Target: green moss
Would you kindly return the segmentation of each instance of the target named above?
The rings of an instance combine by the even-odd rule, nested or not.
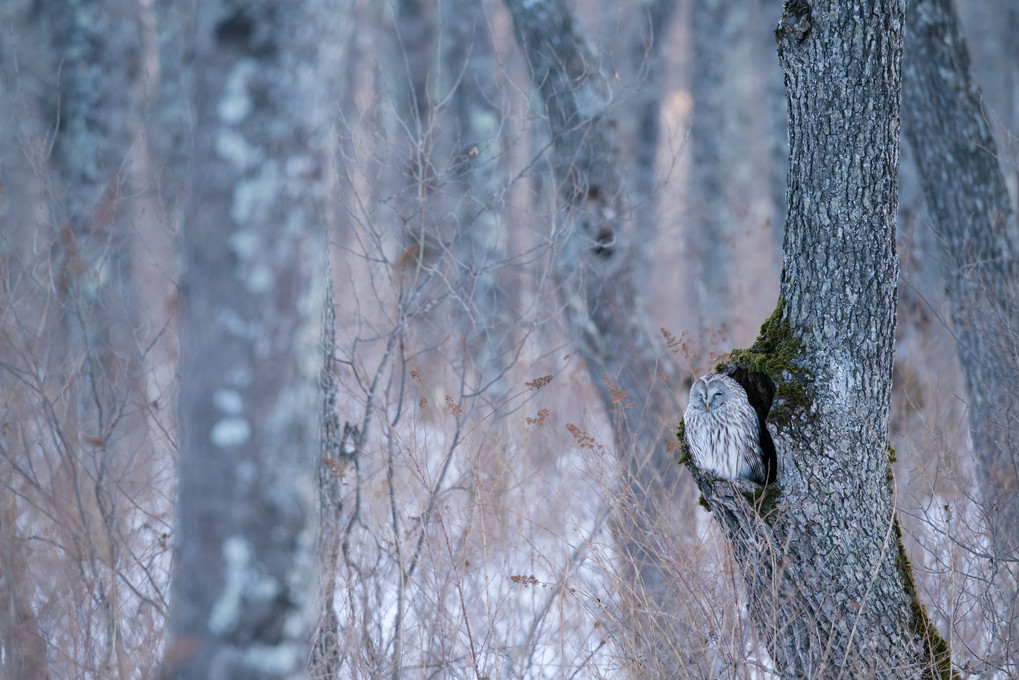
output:
[[[897,462],[896,450],[889,444],[887,448],[889,459],[889,463]]]
[[[893,515],[893,527],[897,546],[896,563],[910,602],[911,618],[910,626],[914,633],[920,637],[926,649],[929,659],[922,676],[926,680],[961,680],[961,677],[952,666],[950,646],[931,621],[926,609],[918,595],[912,567],[902,540],[902,531],[897,515]],[[893,474],[889,465],[887,476],[890,489],[893,482]]]
[[[792,360],[800,353],[800,344],[793,334],[792,329],[782,319],[784,300],[780,298],[775,309],[767,320],[762,324],[758,338],[750,349],[742,350],[734,350],[729,359],[716,366],[716,371],[726,367],[730,364],[738,364],[752,371],[775,375],[786,369]]]
[[[686,464],[691,461],[688,447],[685,440],[685,425],[683,419],[680,419],[676,431],[676,435],[678,442],[678,449],[679,455],[677,461],[678,464]]]
[[[716,373],[732,366],[768,375],[775,384],[775,396],[778,401],[770,413],[768,420],[780,426],[787,424],[794,410],[809,406],[810,401],[805,387],[813,377],[810,371],[802,367],[797,360],[803,355],[803,346],[787,322],[783,319],[784,299],[779,298],[776,308],[768,319],[762,324],[758,338],[749,349],[734,350],[726,361],[720,363],[715,367]]]
[[[763,519],[767,519],[778,507],[782,498],[781,485],[777,482],[766,485],[756,496],[754,504],[758,511],[759,516]]]

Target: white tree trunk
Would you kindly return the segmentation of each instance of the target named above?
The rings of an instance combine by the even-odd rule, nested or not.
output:
[[[179,492],[170,640],[165,661],[167,674],[176,678],[295,678],[305,675],[307,639],[316,598],[316,466],[319,454],[319,410],[316,387],[321,367],[321,319],[324,291],[324,164],[327,100],[333,93],[319,46],[328,17],[321,3],[209,2],[199,4],[194,97],[196,150],[194,186],[186,208],[182,234],[182,287]]]

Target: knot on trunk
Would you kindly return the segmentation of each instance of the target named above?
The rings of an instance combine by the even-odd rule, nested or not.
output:
[[[796,52],[798,47],[804,42],[812,27],[812,11],[808,0],[786,0],[782,16],[775,30],[775,35],[778,46],[780,59],[784,61],[792,57]]]

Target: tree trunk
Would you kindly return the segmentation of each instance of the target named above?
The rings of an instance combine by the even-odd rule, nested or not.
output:
[[[897,269],[894,247],[898,160],[898,128],[903,2],[860,0],[850,3],[788,1],[776,34],[788,96],[790,148],[784,264],[780,305],[751,350],[733,353],[730,367],[768,374],[776,383],[776,401],[768,420],[778,452],[779,483],[763,491],[751,483],[730,483],[695,474],[710,509],[728,535],[745,576],[752,617],[783,678],[839,676],[889,678],[952,677],[947,645],[930,623],[916,593],[894,511],[894,488],[889,467],[888,428],[895,320]],[[747,383],[753,397],[762,391]]]
[[[966,43],[970,78],[979,85],[981,108],[1003,159],[1015,159],[1019,144],[1019,51],[1019,0],[956,0],[954,8],[959,26],[957,30]],[[1016,164],[1013,160],[1003,163],[1003,169],[1014,174],[1008,178],[1013,201],[1019,200],[1016,192],[1019,188]]]
[[[680,482],[673,456],[668,447],[670,425],[679,411],[675,396],[677,371],[644,321],[635,287],[631,251],[623,241],[620,218],[624,201],[615,126],[606,78],[597,70],[597,60],[582,30],[563,0],[506,0],[517,38],[548,115],[553,147],[552,164],[558,191],[559,216],[556,222],[554,275],[568,326],[611,419],[615,445],[632,503],[615,517],[617,541],[635,569],[636,600],[632,604],[648,612],[651,618],[670,610],[670,617],[644,624],[650,668],[669,676],[678,672],[678,664],[690,663],[690,632],[676,629],[678,603],[671,592],[667,551],[661,543],[662,523],[672,510]]]
[[[205,2],[199,6],[194,93],[196,157],[194,187],[187,204],[182,232],[183,281],[182,285],[179,497],[170,640],[165,661],[167,675],[178,678],[290,678],[304,675],[306,642],[316,594],[316,465],[319,452],[319,414],[316,385],[322,364],[319,347],[324,284],[323,252],[324,164],[327,97],[334,95],[318,45],[330,15],[318,2],[280,4],[266,1],[249,3]]]
[[[634,41],[631,60],[634,64],[634,71],[639,74],[634,110],[631,114],[635,121],[635,153],[633,173],[634,237],[637,288],[640,295],[646,300],[650,299],[658,229],[657,159],[661,140],[661,115],[662,93],[669,34],[676,8],[676,0],[647,0],[638,4],[638,39]]]
[[[970,77],[969,58],[952,3],[948,0],[912,0],[906,19],[906,54],[903,73],[903,128],[916,159],[952,315],[951,319],[966,388],[971,439],[993,551],[992,559],[1002,570],[1008,586],[1003,611],[1014,611],[1019,565],[1019,364],[1015,346],[1019,333],[1019,230],[999,164],[995,141],[984,114],[982,96]]]
[[[743,16],[749,11],[744,0],[701,0],[692,4],[691,13],[693,40],[692,94],[694,99],[694,114],[690,136],[691,151],[689,212],[685,237],[690,267],[690,281],[697,304],[700,329],[719,333],[732,319],[732,276],[730,268],[735,241],[735,217],[732,207],[731,191],[732,137],[736,93],[729,72],[727,55],[733,50]],[[704,356],[706,348],[700,347],[697,353]]]
[[[690,135],[689,172],[683,240],[688,264],[688,280],[696,305],[702,339],[697,348],[700,363],[713,352],[707,344],[709,337],[733,338],[751,330],[742,323],[760,286],[751,281],[779,268],[775,259],[754,256],[770,245],[765,237],[781,231],[784,214],[785,174],[774,165],[785,166],[787,153],[781,143],[773,141],[775,131],[784,139],[786,119],[779,64],[768,61],[774,48],[766,29],[779,15],[777,1],[699,0],[691,5],[692,59],[691,86],[694,108]],[[771,234],[767,234],[760,228],[766,220],[777,222]],[[748,266],[748,257],[759,261]]]
[[[47,643],[32,604],[32,580],[27,573],[26,552],[16,534],[18,514],[14,493],[9,493],[0,508],[0,563],[4,576],[4,586],[0,593],[0,678],[7,680],[48,680]],[[11,478],[6,475],[2,482],[6,488],[15,488]]]
[[[396,0],[393,17],[395,33],[394,52],[390,57],[395,74],[394,121],[396,143],[394,150],[405,162],[391,165],[399,174],[391,180],[399,192],[397,206],[407,253],[415,253],[414,285],[430,282],[429,274],[442,256],[445,243],[445,222],[430,210],[430,201],[441,180],[435,167],[434,152],[436,133],[432,92],[435,88],[435,57],[437,12],[434,0]],[[427,337],[428,344],[439,344],[443,328]],[[433,303],[434,290],[430,292],[422,306]]]
[[[455,311],[470,360],[467,383],[473,393],[483,394],[496,406],[501,403],[508,389],[505,377],[521,348],[512,329],[514,317],[511,298],[503,288],[500,274],[506,263],[506,236],[504,224],[496,212],[489,209],[500,184],[498,159],[503,154],[499,132],[503,125],[502,96],[494,76],[498,68],[486,13],[486,3],[481,0],[451,0],[439,4],[439,22],[444,28],[441,43],[443,93],[449,92],[449,107],[444,113],[439,149],[445,162],[444,193],[454,200],[441,212],[454,226],[450,247],[452,254],[450,277],[455,282],[461,307]]]
[[[772,228],[773,237],[777,250],[781,251],[784,236],[785,222],[785,189],[787,182],[788,139],[786,134],[788,117],[782,77],[773,77],[769,74],[766,79],[764,99],[768,120],[768,147],[767,156],[769,165],[768,178]],[[760,0],[761,15],[766,19],[769,25],[781,14],[783,4],[782,0]]]
[[[140,354],[137,339],[137,290],[130,263],[132,239],[127,169],[130,163],[129,101],[139,62],[131,6],[119,0],[85,0],[79,3],[53,3],[41,17],[49,30],[54,72],[59,75],[53,101],[43,103],[42,118],[57,117],[46,187],[52,218],[62,337],[69,400],[63,427],[67,444],[60,467],[74,486],[79,566],[102,614],[103,630],[95,635],[97,657],[94,661],[100,673],[116,675],[124,672],[118,577],[126,533],[117,509],[124,500],[124,467],[144,445],[140,435],[144,398],[140,393]]]

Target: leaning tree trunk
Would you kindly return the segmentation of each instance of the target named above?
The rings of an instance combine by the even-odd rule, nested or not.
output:
[[[756,485],[713,480],[694,470],[708,505],[728,535],[745,576],[752,617],[782,677],[846,677],[889,678],[951,677],[947,645],[930,623],[918,599],[900,539],[889,461],[888,430],[894,338],[897,266],[893,242],[897,197],[900,71],[904,6],[900,0],[862,0],[812,3],[790,0],[776,32],[789,102],[790,163],[787,193],[788,212],[780,305],[751,350],[734,353],[730,366],[767,374],[777,385],[775,404],[768,419],[778,452],[779,483],[762,492]]]
[[[1014,611],[1019,553],[1019,367],[1015,344],[1019,334],[1019,231],[999,163],[994,139],[983,112],[983,101],[969,74],[969,59],[951,0],[912,0],[907,14],[903,93],[904,131],[916,159],[932,228],[936,238],[967,395],[971,439],[996,564],[1013,571],[1005,573],[1009,586],[1004,609]]]
[[[616,132],[606,77],[598,71],[597,60],[586,37],[564,0],[505,0],[514,24],[516,38],[528,63],[533,82],[543,100],[552,137],[552,164],[559,197],[554,274],[566,319],[592,380],[598,387],[612,423],[616,452],[627,475],[626,483],[635,503],[616,516],[616,536],[635,569],[637,606],[662,613],[670,607],[670,575],[666,548],[659,543],[660,523],[671,510],[680,481],[667,442],[678,408],[674,392],[677,372],[656,341],[639,310],[630,249],[623,244],[620,216],[624,210]],[[673,610],[670,617],[647,623],[647,652],[656,656],[649,664],[668,675],[677,673],[677,664],[689,662],[692,631],[679,631],[674,623],[683,619]]]
[[[323,294],[324,151],[330,82],[317,47],[329,17],[320,2],[280,3],[265,1],[244,3],[203,1],[198,10],[194,100],[196,149],[194,187],[187,204],[182,231],[182,283],[179,494],[171,621],[165,671],[172,678],[294,678],[305,674],[307,636],[315,598],[316,465],[319,453],[319,414],[316,384],[322,363],[319,348]]]

